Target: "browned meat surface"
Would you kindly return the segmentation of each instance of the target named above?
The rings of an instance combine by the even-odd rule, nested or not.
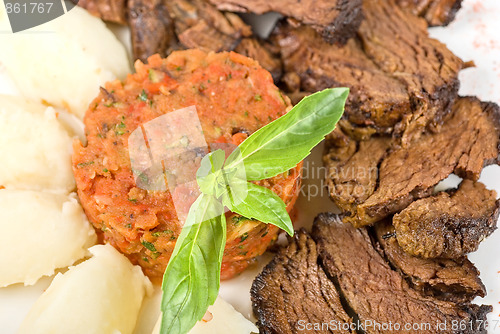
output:
[[[132,46],[134,54],[134,58],[146,62],[148,57],[156,53],[163,57],[167,56],[173,49],[172,48],[176,43],[176,38],[173,28],[173,23],[171,19],[167,8],[163,0],[128,0],[128,15],[131,32]]]
[[[443,300],[447,300],[461,303],[470,302],[477,296],[485,297],[486,290],[479,276],[479,272],[473,264],[465,257],[454,260],[448,259],[426,259],[410,255],[403,250],[397,242],[394,228],[389,219],[375,225],[374,230],[377,242],[381,245],[381,253],[393,268],[399,271],[410,282],[412,287],[426,296],[431,296]]]
[[[255,280],[251,289],[251,294],[254,312],[258,320],[257,324],[262,334],[305,333],[299,328],[301,320],[307,323],[327,323],[334,321],[349,325],[352,321],[342,307],[337,290],[317,262],[317,252],[315,243],[305,231],[299,231],[291,241],[288,247],[281,248],[279,252]],[[341,330],[335,331],[323,330],[321,331],[308,331],[308,333],[353,333],[349,330]]]
[[[328,169],[327,175],[329,188],[332,197],[338,207],[344,211],[349,211],[357,205],[365,202],[376,190],[378,178],[378,168],[380,163],[386,155],[392,140],[388,137],[373,137],[369,140],[357,142],[345,134],[340,128],[336,128],[326,139],[326,153],[324,156],[324,161]]]
[[[449,24],[454,19],[456,14],[461,7],[462,0],[396,0],[400,6],[409,10],[414,14],[425,18],[430,26],[444,26]]]
[[[431,195],[432,189],[436,184],[454,172],[467,179],[477,180],[483,166],[499,162],[500,142],[500,112],[497,105],[490,103],[481,103],[476,97],[459,98],[454,105],[452,113],[438,133],[427,133],[407,146],[384,153],[384,139],[374,137],[367,142],[357,142],[346,136],[341,136],[341,141],[331,134],[328,138],[324,163],[328,168],[328,179],[331,198],[346,214],[345,221],[350,222],[357,227],[371,224],[402,210],[415,200]],[[347,157],[343,152],[345,145],[350,145],[352,152]],[[366,178],[358,176],[364,171]],[[342,159],[347,161],[339,164]]]
[[[359,27],[363,17],[362,10],[362,0],[303,0],[299,1],[295,0],[281,0],[277,1],[255,0],[208,0],[213,4],[217,6],[220,10],[224,10],[236,12],[250,12],[258,14],[263,14],[269,12],[277,12],[285,16],[290,17],[304,24],[312,27],[329,43],[343,44],[349,39],[354,36]]]
[[[255,38],[243,38],[234,51],[241,54],[253,59],[257,60],[261,66],[270,72],[275,82],[277,82],[281,78],[282,72],[282,64],[279,55],[279,50],[275,47],[269,43],[259,40]]]
[[[138,59],[145,62],[149,56],[159,53],[163,58],[175,50],[195,48],[207,51],[235,51],[258,61],[262,67],[272,73],[274,79],[277,83],[282,74],[282,64],[275,46],[253,37],[251,27],[244,23],[235,13],[221,12],[205,0],[181,0],[175,1],[153,0],[123,0],[119,1],[107,0],[83,0],[78,4],[104,20],[130,25],[133,54],[134,60]]]
[[[475,320],[484,320],[487,313],[491,311],[491,307],[456,303],[423,296],[417,291],[411,288],[402,276],[397,271],[393,270],[377,250],[378,245],[373,243],[366,229],[357,229],[349,224],[343,224],[337,215],[323,214],[316,218],[313,228],[312,235],[317,244],[319,257],[323,267],[329,277],[338,282],[340,293],[363,324],[368,320],[382,324],[397,323],[403,326],[407,324],[429,324],[429,327],[409,331],[374,327],[365,327],[365,333],[433,333],[486,333],[485,327],[478,328],[480,323]],[[450,323],[454,321],[470,324],[464,329],[455,329],[449,326],[440,330],[436,328],[436,324]]]
[[[403,135],[403,142],[414,135],[418,135],[424,127],[439,125],[449,110],[457,94],[459,84],[457,77],[464,64],[441,43],[429,37],[425,21],[400,8],[391,0],[365,0],[363,4],[364,19],[355,38],[342,47],[325,43],[313,29],[303,26],[296,28],[284,23],[273,32],[273,40],[280,46],[287,88],[293,95],[301,91],[310,93],[330,87],[347,86],[351,91],[347,104],[344,118],[351,123],[354,130],[369,128],[374,132]]]
[[[397,240],[403,249],[410,254],[426,258],[459,258],[470,252],[476,251],[481,241],[495,230],[500,211],[500,201],[496,201],[496,192],[487,190],[483,183],[464,180],[456,191],[441,192],[434,196],[416,201],[411,204],[400,213],[394,216],[393,223],[396,230]]]
[[[231,51],[238,45],[240,38],[252,35],[251,27],[247,25],[235,14],[221,12],[204,0],[181,0],[166,2],[174,22],[176,33],[182,45],[187,48],[199,48],[206,51]]]
[[[127,0],[72,0],[76,5],[76,3],[87,10],[93,15],[101,18],[107,21],[120,24],[127,24]]]

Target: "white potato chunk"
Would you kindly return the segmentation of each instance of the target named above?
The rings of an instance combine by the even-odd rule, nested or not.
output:
[[[1,270],[0,279],[0,287],[6,286],[17,283],[28,285],[34,284],[40,277],[54,274],[55,269],[70,266],[80,259],[88,255],[87,249],[96,242],[95,232],[86,219],[82,209],[74,195],[63,195],[22,190],[0,189],[0,266]]]
[[[27,98],[38,101],[45,101],[54,106],[67,109],[82,118],[90,102],[99,94],[99,86],[116,78],[123,79],[131,70],[127,54],[123,46],[101,20],[93,16],[82,8],[76,7],[67,13],[42,25],[13,34],[8,32],[10,27],[5,13],[0,14],[0,30],[5,32],[0,35],[0,44],[2,48],[0,55],[0,61],[5,67],[21,93]],[[6,10],[0,6],[0,11]]]
[[[133,332],[144,296],[152,290],[152,286],[150,282],[143,274],[140,268],[131,264],[129,260],[109,245],[98,245],[91,248],[92,258],[76,266],[70,268],[68,272],[56,276],[50,286],[35,303],[22,324],[18,334],[115,334],[119,333],[126,334]]]
[[[199,321],[189,333],[190,334],[241,334],[258,333],[259,331],[255,325],[234,309],[231,305],[221,298],[219,296],[213,305],[209,307],[208,311],[209,313],[205,316],[204,320]],[[153,331],[153,334],[159,334],[160,330],[161,318],[159,318]]]
[[[3,161],[0,165],[0,185],[10,188],[40,190],[57,190],[69,192],[75,188],[75,182],[71,166],[72,140],[68,133],[57,119],[53,108],[48,108],[38,103],[28,102],[21,98],[4,96],[0,95],[0,155]]]

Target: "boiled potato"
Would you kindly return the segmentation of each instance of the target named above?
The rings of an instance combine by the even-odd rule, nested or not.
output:
[[[74,189],[75,183],[71,165],[72,141],[69,134],[57,119],[56,114],[53,108],[48,108],[38,103],[28,102],[21,98],[4,96],[0,95],[0,155],[3,161],[0,165],[0,185],[10,188],[38,190],[48,189],[69,192]]]
[[[64,274],[58,274],[49,287],[35,303],[22,324],[18,334],[115,334],[119,333],[124,334],[132,333],[134,329],[143,298],[152,288],[150,281],[144,276],[140,268],[131,264],[129,260],[109,245],[98,245],[91,248],[92,258],[70,269]]]
[[[228,303],[221,298],[219,296],[214,304],[208,308],[209,315],[208,319],[199,321],[189,333],[190,334],[241,334],[258,333],[259,331],[255,325],[238,312]],[[161,319],[159,318],[153,331],[153,334],[159,334],[160,332]]]
[[[16,283],[33,284],[42,276],[54,274],[55,269],[69,266],[88,254],[87,249],[96,242],[95,232],[84,216],[83,211],[74,195],[64,195],[22,190],[0,189],[0,266],[1,270],[0,279],[0,288]]]
[[[0,44],[2,48],[0,55],[0,61],[6,68],[8,73],[24,96],[30,99],[38,101],[45,101],[54,106],[67,109],[82,118],[90,103],[98,94],[100,87],[106,82],[117,78],[123,79],[131,70],[127,54],[123,46],[101,20],[91,15],[82,8],[76,7],[69,12],[51,21],[23,32],[0,34]],[[0,31],[10,31],[10,27],[6,16],[4,7],[0,5]]]

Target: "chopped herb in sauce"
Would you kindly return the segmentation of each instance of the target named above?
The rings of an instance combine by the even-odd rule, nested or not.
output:
[[[146,102],[148,99],[148,97],[144,89],[143,89],[141,93],[138,97],[139,100]]]
[[[244,233],[243,233],[241,237],[241,241],[239,242],[244,242],[248,237],[248,233],[246,232]]]
[[[157,251],[154,245],[151,243],[147,241],[143,241],[140,243],[142,243],[144,247],[152,252],[157,252]]]
[[[159,73],[155,70],[153,69],[149,69],[148,72],[148,77],[151,82],[156,83],[160,81]]]
[[[81,168],[94,164],[94,161],[88,161],[90,162],[85,162],[77,164],[77,167],[80,168]]]

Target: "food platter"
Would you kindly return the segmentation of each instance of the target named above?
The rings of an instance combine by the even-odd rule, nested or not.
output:
[[[500,3],[494,0],[465,0],[462,9],[453,23],[444,28],[431,28],[431,35],[445,43],[455,53],[466,61],[473,60],[476,67],[464,70],[460,75],[461,84],[460,95],[475,95],[486,101],[500,102],[500,37],[498,33],[500,29]],[[313,219],[320,212],[336,210],[328,197],[322,177],[324,173],[321,160],[322,146],[316,148],[305,163],[303,187],[297,206],[296,228],[310,227]],[[487,288],[488,296],[476,302],[493,305],[494,309],[489,316],[490,326],[489,333],[500,333],[500,256],[500,233],[498,231],[481,244],[480,249],[469,256],[481,272],[481,277]],[[7,334],[15,333],[20,324],[39,295],[49,286],[51,278],[44,278],[32,287],[17,285],[0,289],[0,332]],[[264,255],[258,264],[245,271],[242,275],[222,283],[220,295],[246,317],[253,320],[249,291],[253,279],[272,255]],[[144,302],[136,330],[138,334],[151,332],[159,313],[160,290],[157,286],[154,294]],[[480,179],[489,189],[493,189],[500,193],[500,168],[496,166],[489,166],[483,172]],[[20,94],[4,70],[0,64],[0,94]],[[439,186],[443,188],[457,185],[460,179],[452,176]],[[127,41],[127,30],[112,27],[120,40]],[[263,24],[268,24],[275,18],[266,17]],[[262,27],[262,17],[254,23]]]

